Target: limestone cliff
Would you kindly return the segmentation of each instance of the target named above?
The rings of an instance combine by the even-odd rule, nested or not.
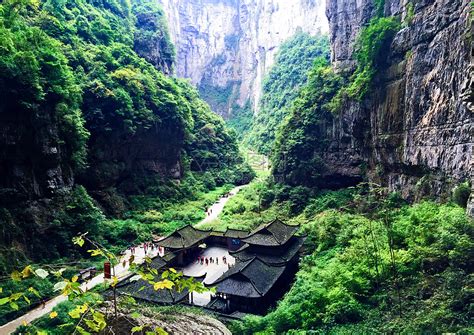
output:
[[[327,31],[327,23],[324,13],[324,4],[322,0],[161,0],[168,19],[171,35],[177,50],[176,72],[178,76],[188,78],[199,87],[200,91],[216,112],[226,117],[232,116],[232,110],[245,105],[250,100],[255,107],[261,93],[262,79],[273,63],[275,54],[282,42],[299,30],[314,34]]]
[[[389,67],[380,74],[381,85],[362,102],[347,101],[341,113],[327,128],[327,135],[332,141],[330,147],[323,155],[332,167],[326,175],[327,180],[337,177],[355,180],[362,179],[366,171],[372,181],[379,182],[401,192],[407,198],[415,199],[422,195],[433,195],[441,198],[447,196],[455,184],[471,179],[473,147],[472,72],[470,67],[472,51],[472,35],[470,19],[470,2],[466,0],[424,0],[411,2],[404,0],[386,0],[383,11],[386,16],[399,16],[405,24],[395,37],[390,47],[388,59]],[[375,5],[372,0],[327,0],[327,8],[332,48],[332,61],[337,70],[350,72],[353,68],[353,44],[358,31],[374,15]],[[474,212],[471,199],[470,212]]]

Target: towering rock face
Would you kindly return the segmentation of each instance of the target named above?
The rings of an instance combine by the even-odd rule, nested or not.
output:
[[[232,109],[242,107],[250,100],[255,107],[261,92],[262,79],[273,63],[275,54],[282,42],[299,30],[314,34],[327,31],[327,22],[325,17],[323,0],[161,0],[168,19],[171,35],[177,50],[176,72],[178,76],[192,79],[192,83],[198,86],[203,96],[210,104],[216,112],[226,117],[232,116]]]
[[[393,40],[389,54],[389,67],[379,76],[382,83],[363,103],[347,101],[341,114],[328,128],[328,136],[332,141],[330,148],[325,154],[326,160],[334,166],[327,175],[328,180],[336,176],[360,179],[367,169],[371,180],[382,183],[412,199],[429,194],[442,198],[448,195],[455,184],[471,179],[474,129],[472,103],[472,74],[470,66],[472,42],[472,29],[470,21],[470,2],[466,0],[425,0],[410,2],[403,0],[386,0],[384,7],[385,15],[398,15],[405,24]],[[353,48],[355,37],[363,25],[369,21],[375,10],[373,0],[327,0],[333,63],[338,71],[351,71],[354,65]],[[473,211],[472,200],[468,210]]]

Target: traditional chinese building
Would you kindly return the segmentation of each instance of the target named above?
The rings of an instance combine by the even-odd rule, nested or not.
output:
[[[116,287],[118,295],[123,295],[130,296],[136,299],[145,301],[161,305],[173,305],[182,302],[188,303],[192,298],[192,294],[186,288],[180,292],[174,289],[163,289],[155,290],[153,285],[142,279],[134,280],[135,275],[130,275],[119,283]],[[159,274],[168,268],[168,263],[159,257],[155,257],[149,266],[157,270]],[[196,278],[194,279],[201,281],[205,278],[203,277]],[[112,292],[108,291],[108,296],[110,296]],[[185,279],[188,277],[182,277]]]
[[[209,303],[208,307],[217,311],[229,313],[237,312],[263,313],[279,299],[289,287],[296,273],[300,250],[306,238],[294,236],[299,227],[288,225],[279,220],[275,220],[258,228],[242,240],[243,246],[230,254],[237,259],[236,265],[209,286],[216,286],[216,298]]]
[[[204,231],[187,226],[177,230],[168,236],[154,243],[165,249],[165,254],[161,257],[154,258],[150,266],[161,272],[170,267],[176,267],[185,266],[195,261],[202,248],[211,245],[217,245],[226,246],[230,255],[236,259],[236,263],[219,278],[207,286],[216,287],[216,295],[206,307],[223,313],[264,313],[285,293],[291,284],[297,269],[299,254],[304,242],[304,237],[295,236],[299,226],[288,225],[279,220],[275,220],[262,226],[251,232],[229,229],[224,232],[214,232]],[[120,282],[117,286],[118,294],[126,294],[138,299],[160,304],[174,304],[182,302],[192,303],[192,296],[187,291],[179,292],[172,290],[161,290],[155,291],[149,283],[143,280],[131,281],[132,276]],[[204,280],[204,276],[196,279]]]
[[[194,260],[199,253],[199,247],[205,240],[211,232],[199,230],[189,225],[184,227],[175,231],[166,237],[156,242],[157,245],[165,249],[165,260],[174,265],[183,266]]]
[[[214,231],[210,233],[208,238],[206,238],[206,243],[219,245],[224,246],[229,250],[234,251],[239,249],[243,244],[243,239],[249,235],[249,231],[227,228],[225,232],[220,232]]]

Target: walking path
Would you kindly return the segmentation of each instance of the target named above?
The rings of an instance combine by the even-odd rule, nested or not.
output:
[[[4,325],[0,326],[0,334],[11,334],[20,326],[31,322],[51,312],[53,308],[63,301],[67,300],[66,296],[60,295],[46,302],[45,306],[40,306],[32,310],[20,317]],[[196,227],[203,224],[210,222],[216,219],[223,209],[228,200],[240,191],[245,185],[236,187],[229,192],[231,194],[227,197],[222,197],[210,207],[210,215],[197,224]],[[130,274],[128,261],[124,268],[121,261],[130,259],[130,250],[127,250],[120,260],[120,263],[114,267],[116,276],[120,279]],[[206,278],[206,282],[211,282],[217,278],[227,270],[227,265],[220,265],[213,264],[208,266],[208,274]],[[103,272],[87,282],[81,285],[82,290],[88,290],[104,282]],[[134,263],[139,264],[143,263],[145,256],[144,250],[141,245],[140,247],[136,247]],[[194,300],[195,304],[206,304],[210,299],[210,293],[201,295],[194,294]],[[223,255],[221,251],[215,250],[220,248],[209,248],[204,251],[204,256],[213,256],[219,254]],[[186,270],[185,274],[195,273],[200,270],[192,264]],[[234,262],[225,249],[226,256],[229,261]],[[153,253],[147,253],[148,256],[153,257],[157,255],[156,251]],[[202,273],[203,275],[206,271],[205,269]]]
[[[67,300],[67,296],[61,295],[46,302],[44,307],[40,306],[32,310],[20,317],[4,325],[0,326],[0,334],[11,334],[20,326],[31,322],[51,312],[53,308],[57,306],[60,303]],[[129,261],[124,268],[122,265],[123,260],[129,260],[131,253],[128,249],[119,261],[121,262],[114,267],[115,275],[120,279],[130,274],[129,269]],[[103,273],[102,273],[81,285],[82,291],[88,290],[104,282]],[[139,264],[144,263],[145,255],[143,246],[135,248],[135,258],[134,263]],[[150,253],[148,250],[147,255],[151,257],[156,256],[157,252]]]
[[[210,215],[207,215],[205,219],[195,225],[196,228],[206,223],[212,222],[213,220],[217,219],[219,215],[223,210],[225,205],[229,200],[231,198],[237,194],[242,188],[246,186],[247,185],[242,185],[234,188],[229,192],[231,194],[227,197],[222,197],[208,209],[210,211]]]

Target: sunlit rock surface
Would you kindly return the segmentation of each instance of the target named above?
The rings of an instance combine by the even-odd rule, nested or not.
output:
[[[235,104],[242,107],[249,99],[254,106],[259,99],[263,78],[273,63],[275,54],[282,43],[300,29],[313,35],[327,31],[327,21],[324,11],[325,5],[323,0],[161,0],[167,16],[171,35],[177,50],[176,72],[178,76],[189,78],[196,84],[216,112],[226,117],[232,116],[232,110],[238,108]]]

